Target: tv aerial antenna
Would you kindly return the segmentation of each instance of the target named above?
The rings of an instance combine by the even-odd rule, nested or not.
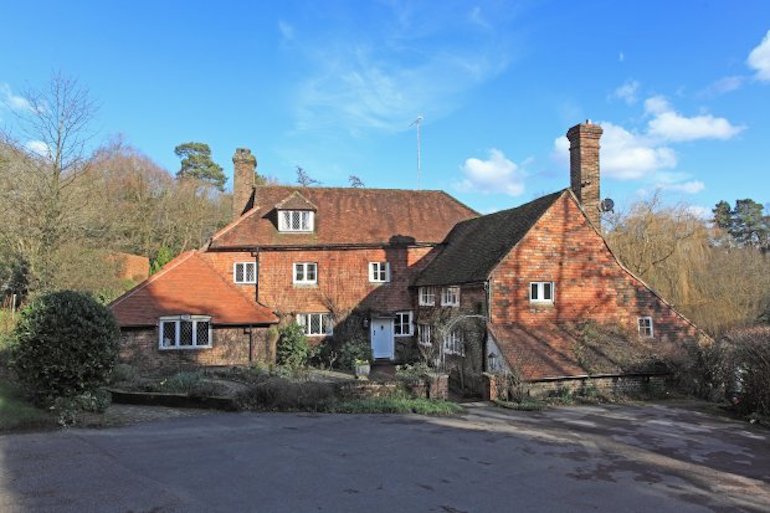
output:
[[[417,130],[417,189],[420,190],[421,180],[421,125],[424,118],[421,113],[410,125],[410,129],[412,126],[416,126]]]

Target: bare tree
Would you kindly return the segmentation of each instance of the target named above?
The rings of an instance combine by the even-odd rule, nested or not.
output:
[[[25,192],[12,198],[14,207],[24,217],[23,230],[16,234],[16,242],[30,262],[31,288],[45,290],[53,288],[56,275],[56,262],[61,256],[61,250],[75,239],[82,225],[72,220],[87,206],[87,202],[74,201],[69,189],[87,168],[86,144],[94,134],[89,129],[97,108],[88,91],[75,80],[60,73],[53,75],[44,88],[27,90],[22,95],[26,102],[26,108],[18,112],[22,135],[26,140],[25,144],[15,143],[15,162],[17,169],[14,178]]]
[[[364,188],[365,186],[364,182],[357,176],[355,175],[350,175],[348,179],[349,183],[352,188]]]
[[[321,184],[318,180],[313,179],[301,166],[297,165],[296,168],[297,178],[296,180],[298,184],[304,187]]]

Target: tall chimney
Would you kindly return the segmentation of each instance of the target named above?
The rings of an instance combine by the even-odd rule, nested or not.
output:
[[[237,148],[232,158],[234,166],[233,187],[232,218],[236,219],[253,207],[253,203],[252,197],[255,193],[256,179],[256,172],[257,162],[255,157],[251,154],[251,150],[247,148]]]
[[[570,144],[570,166],[571,188],[594,225],[599,228],[601,223],[600,196],[600,173],[599,154],[600,146],[599,141],[603,131],[601,127],[586,120],[587,121],[570,128],[566,134]]]

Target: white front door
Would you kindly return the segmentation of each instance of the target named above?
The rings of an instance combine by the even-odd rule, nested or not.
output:
[[[376,359],[385,358],[390,359],[394,359],[394,338],[393,319],[381,318],[373,318],[371,321],[371,340],[373,356]]]

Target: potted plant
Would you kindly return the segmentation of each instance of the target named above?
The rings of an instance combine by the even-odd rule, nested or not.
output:
[[[355,361],[355,374],[357,379],[368,379],[371,369],[370,361],[366,359],[360,359],[356,358]]]

